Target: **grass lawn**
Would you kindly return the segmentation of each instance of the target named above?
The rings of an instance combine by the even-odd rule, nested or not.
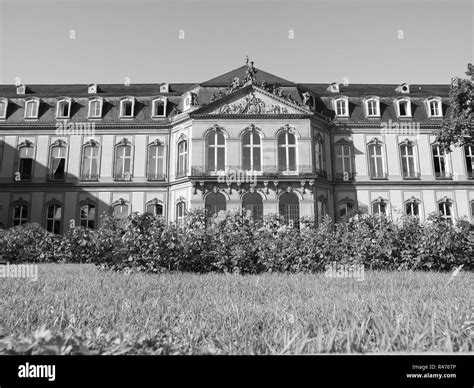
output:
[[[248,276],[213,274],[128,275],[112,272],[101,272],[92,265],[52,265],[39,265],[39,281],[0,278],[0,352],[59,353],[68,354],[84,352],[88,349],[96,353],[127,354],[145,353],[162,354],[265,354],[403,352],[472,352],[469,321],[472,313],[472,285],[474,274],[462,272],[448,284],[451,274],[412,272],[366,272],[364,283],[353,279],[337,279],[305,274],[294,275],[270,274]]]

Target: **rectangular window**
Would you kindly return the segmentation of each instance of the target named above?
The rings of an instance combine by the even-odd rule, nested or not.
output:
[[[465,151],[466,163],[468,178],[473,179],[474,179],[474,145],[466,145],[464,148]]]
[[[0,118],[6,118],[7,102],[5,101],[0,101]]]
[[[432,146],[433,164],[434,162],[435,177],[439,179],[449,179],[451,176],[447,168],[447,156],[446,152],[442,147],[438,145]]]

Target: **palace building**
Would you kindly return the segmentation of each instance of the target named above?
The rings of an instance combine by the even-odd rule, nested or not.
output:
[[[256,68],[249,62],[244,66],[205,82],[193,84],[182,83],[59,85],[0,85],[0,223],[5,227],[36,221],[57,234],[77,225],[97,228],[100,214],[108,211],[122,218],[133,212],[149,212],[162,215],[169,221],[178,221],[190,208],[205,207],[213,213],[233,209],[246,209],[257,219],[269,213],[282,214],[289,223],[295,223],[304,215],[318,219],[327,214],[339,221],[358,209],[373,214],[384,213],[395,219],[405,214],[416,215],[425,220],[430,212],[440,212],[447,218],[467,217],[474,223],[474,144],[447,153],[436,143],[434,132],[449,113],[449,85],[320,84],[291,82]]]

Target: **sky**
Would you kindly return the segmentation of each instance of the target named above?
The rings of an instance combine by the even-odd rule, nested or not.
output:
[[[203,82],[243,65],[248,54],[256,67],[291,81],[305,83],[321,83],[342,82],[347,76],[349,83],[417,83],[448,84],[452,76],[463,76],[469,62],[474,63],[473,54],[474,44],[473,0],[365,0],[361,1],[343,0],[322,1],[298,0],[275,1],[269,0],[185,0],[163,1],[142,0],[126,1],[98,0],[0,0],[0,84],[14,84],[17,77],[24,84],[103,83],[124,83],[128,77],[131,83]]]

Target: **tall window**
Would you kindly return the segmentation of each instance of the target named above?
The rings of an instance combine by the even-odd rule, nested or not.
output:
[[[221,193],[217,193],[211,192],[206,196],[205,203],[205,209],[208,211],[210,215],[218,215],[220,211],[225,211],[226,209],[226,200],[225,196]]]
[[[278,136],[278,171],[296,171],[296,139],[294,134],[284,131],[286,132],[281,132]]]
[[[96,205],[92,204],[85,204],[80,207],[80,226],[86,228],[95,229]]]
[[[434,162],[435,177],[442,179],[450,178],[450,174],[447,167],[447,154],[445,149],[439,145],[432,145],[433,164]]]
[[[47,206],[46,219],[46,230],[52,233],[59,234],[61,231],[62,210],[62,206],[56,203],[52,203]]]
[[[93,99],[89,101],[89,107],[88,114],[89,118],[101,118],[102,116],[102,107],[103,101],[100,99]]]
[[[176,204],[176,219],[178,223],[182,223],[183,220],[186,212],[186,202],[182,201],[181,201]]]
[[[94,143],[91,142],[83,146],[82,162],[81,179],[88,180],[94,180],[98,179],[99,175],[99,148],[98,144],[94,142]]]
[[[474,201],[471,201],[470,204],[471,220],[474,221]]]
[[[335,152],[336,150],[336,175],[338,179],[348,180],[352,179],[353,172],[352,153],[352,145],[348,143],[344,142],[336,143]]]
[[[113,205],[113,217],[119,219],[123,219],[128,217],[129,213],[129,206],[126,200],[121,199],[114,204]]]
[[[452,213],[452,202],[448,200],[444,200],[438,203],[438,209],[443,218],[447,220],[452,221],[453,216]]]
[[[157,180],[164,179],[164,146],[156,142],[149,145],[148,148],[147,179],[151,180]]]
[[[414,145],[410,142],[400,144],[400,149],[402,168],[402,176],[405,178],[415,178],[418,176],[416,170]]]
[[[324,196],[320,196],[317,201],[318,223],[319,221],[320,223],[327,214],[327,201],[325,197]]]
[[[13,206],[13,226],[23,225],[24,224],[28,222],[29,208],[28,204],[21,202],[23,203],[18,203]]]
[[[385,200],[381,199],[377,199],[376,201],[372,202],[372,214],[375,215],[386,215],[387,213],[387,203]]]
[[[242,140],[243,148],[243,169],[246,170],[261,171],[261,138],[259,134],[255,131],[249,131],[244,133]]]
[[[155,201],[152,201],[146,205],[146,212],[157,216],[163,216],[163,205]]]
[[[322,140],[316,140],[315,143],[315,164],[316,170],[320,172],[324,170],[324,162],[323,147]]]
[[[369,171],[371,179],[385,179],[386,177],[384,169],[383,154],[383,145],[379,142],[373,142],[368,145],[369,165]]]
[[[398,113],[399,117],[411,117],[411,104],[410,100],[406,99],[399,99],[401,100],[397,100],[398,109]]]
[[[126,143],[127,142],[123,142],[116,146],[115,167],[115,180],[130,180],[132,175],[132,149],[131,145]]]
[[[8,100],[6,99],[0,99],[0,119],[5,119],[6,117],[8,102]]]
[[[55,180],[62,180],[65,178],[66,164],[66,146],[62,145],[56,145],[51,147],[50,168],[50,179]]]
[[[379,101],[378,99],[368,99],[366,102],[367,116],[370,117],[375,117],[380,116]]]
[[[436,99],[433,99],[428,101],[428,105],[429,115],[431,117],[442,117],[441,101],[440,101]]]
[[[212,171],[225,170],[225,138],[223,134],[219,131],[215,131],[210,133],[206,136],[207,148],[207,170]]]
[[[419,202],[413,199],[414,200],[410,200],[405,203],[405,214],[409,216],[415,216],[419,217],[420,213],[420,207]]]
[[[69,118],[70,116],[71,101],[64,99],[57,102],[57,108],[56,117],[59,118]]]
[[[38,114],[39,102],[36,100],[27,100],[25,104],[25,118],[38,118]]]
[[[352,202],[347,200],[346,200],[339,203],[339,217],[340,219],[344,219],[352,215],[353,209],[354,211],[354,206]]]
[[[178,154],[177,173],[177,177],[181,177],[186,175],[187,173],[188,166],[187,165],[187,140],[183,140],[178,143]]]
[[[472,145],[466,145],[464,148],[466,161],[466,165],[469,179],[473,179],[474,177],[474,144],[470,144]]]
[[[19,156],[19,165],[18,172],[20,173],[19,180],[27,180],[31,179],[32,175],[33,166],[34,160],[34,149],[31,145],[31,143],[26,143],[25,141],[26,145],[20,147],[18,152]]]
[[[153,114],[152,112],[153,117],[162,117],[166,116],[166,100],[162,99],[157,99],[153,101],[152,107],[153,109]]]
[[[295,194],[291,193],[282,193],[279,198],[279,215],[283,217],[286,223],[291,226],[299,226],[299,202],[298,198]]]
[[[335,100],[335,106],[336,116],[349,116],[348,107],[348,100],[344,98],[340,98],[340,99]]]
[[[134,115],[134,100],[132,99],[125,99],[120,102],[120,116],[123,118],[132,118]]]
[[[253,192],[254,193],[248,192],[242,198],[242,208],[245,214],[249,214],[253,220],[261,220],[263,216],[263,201],[261,196],[257,193]]]

